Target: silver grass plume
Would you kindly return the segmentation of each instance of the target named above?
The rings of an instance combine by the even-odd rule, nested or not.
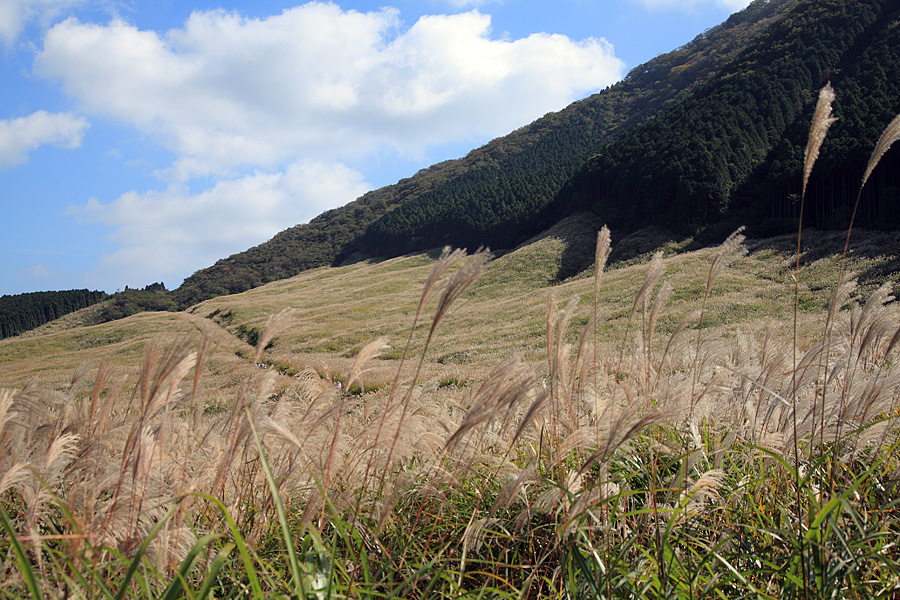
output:
[[[689,488],[683,491],[679,499],[679,503],[683,508],[682,518],[688,519],[699,514],[703,506],[707,500],[713,500],[719,498],[718,490],[725,479],[725,473],[717,469],[713,469],[705,472]]]
[[[701,306],[697,332],[696,345],[693,366],[693,374],[691,393],[691,412],[693,412],[698,398],[695,394],[695,389],[700,377],[699,364],[702,326],[708,300],[714,283],[724,269],[738,256],[746,254],[746,249],[742,244],[746,238],[742,233],[745,227],[741,226],[732,233],[719,247],[713,257],[707,278],[705,291]]]
[[[440,298],[428,333],[412,378],[412,382],[402,399],[402,412],[400,416],[400,423],[393,437],[385,463],[389,466],[400,435],[400,428],[404,423],[415,388],[414,383],[418,380],[428,349],[439,324],[455,300],[459,298],[466,289],[480,277],[492,257],[488,250],[479,248],[449,280]],[[433,283],[439,276],[439,268],[436,264],[427,283],[412,331],[410,333],[410,340],[415,328],[419,313]],[[456,260],[465,255],[465,251],[449,253],[446,247],[439,263]],[[400,368],[399,367],[387,404],[391,405],[399,382]],[[389,411],[386,410],[380,422],[377,440],[381,438],[381,428]],[[366,469],[364,480],[368,479],[370,462]],[[449,268],[449,262],[444,269]]]
[[[259,362],[262,353],[271,340],[279,333],[288,326],[294,315],[295,309],[287,307],[274,316],[270,316],[262,333],[259,337],[255,355],[253,361],[255,363]]]
[[[900,344],[900,327],[898,327],[896,331],[892,337],[884,353],[885,358],[892,351],[894,347],[896,347],[899,342]]]
[[[746,250],[742,244],[746,238],[742,233],[746,227],[741,226],[732,233],[718,248],[713,258],[707,279],[705,295],[708,296],[715,281],[724,269],[736,258],[745,254]]]
[[[209,331],[206,329],[201,337],[196,355],[196,360],[193,381],[190,398],[193,406],[193,420],[192,424],[195,430],[199,427],[204,408],[203,404],[199,398],[202,375],[209,357],[209,353],[212,341]]]
[[[429,338],[454,301],[464,292],[467,287],[480,277],[492,257],[489,251],[479,249],[475,254],[471,255],[467,261],[451,279],[440,299],[435,314],[430,333]]]
[[[646,301],[647,297],[651,291],[656,285],[664,274],[666,269],[663,259],[662,251],[655,253],[648,266],[648,269],[641,287],[635,297],[631,310],[632,317],[639,306],[643,305]]]
[[[595,298],[599,296],[599,289],[602,276],[611,251],[611,240],[609,228],[605,224],[598,233],[595,251],[595,261],[594,288]]]
[[[93,368],[93,364],[90,362],[83,362],[76,368],[70,381],[69,389],[67,391],[67,396],[70,398],[74,398],[85,386],[87,382],[86,377]]]
[[[894,142],[900,139],[900,114],[898,114],[890,124],[886,127],[875,146],[862,179],[861,188],[864,187],[869,177],[882,157]]]
[[[486,536],[499,531],[508,536],[508,534],[503,527],[501,520],[491,517],[475,518],[474,512],[463,534],[463,547],[464,557],[468,550],[474,551],[478,551],[481,547]]]
[[[673,289],[672,285],[667,280],[662,286],[653,302],[648,319],[645,370],[645,388],[649,383],[649,374],[651,353],[652,345],[656,327],[660,313],[671,296]],[[660,369],[662,369],[662,363],[660,363]]]
[[[828,306],[826,318],[826,335],[830,333],[833,323],[838,312],[841,308],[849,299],[851,295],[856,289],[858,282],[852,274],[845,274],[839,283],[835,288]]]
[[[388,345],[384,338],[379,338],[363,347],[357,355],[348,373],[347,382],[347,388],[356,383],[362,384],[361,376],[369,369],[364,369],[363,366],[366,362],[378,356]]]
[[[830,82],[820,90],[819,97],[814,114],[805,155],[802,193],[804,197],[809,177],[829,128],[838,119],[831,116],[832,110],[831,105],[836,96]]]
[[[490,422],[499,417],[505,420],[510,416],[513,408],[518,401],[526,397],[537,384],[539,379],[535,373],[516,357],[502,364],[494,370],[480,387],[473,398],[471,407],[456,430],[448,439],[445,446],[450,453],[471,429]]]
[[[672,285],[667,280],[663,285],[659,291],[652,305],[648,321],[648,353],[652,342],[656,325],[658,321],[659,315],[662,309],[668,301],[673,291]]]
[[[654,389],[659,383],[660,376],[662,372],[666,357],[670,354],[675,342],[678,337],[688,326],[692,322],[700,318],[700,310],[694,310],[681,319],[669,337],[662,355],[660,359],[660,366],[657,373]]]
[[[661,251],[655,253],[648,266],[647,272],[641,287],[637,293],[633,302],[626,325],[621,344],[616,370],[616,383],[620,383],[619,376],[622,370],[626,342],[630,326],[638,307],[640,306],[645,308],[647,299],[652,290],[657,284],[665,272],[665,265],[663,262],[663,256]]]
[[[437,283],[450,268],[466,256],[466,250],[457,248],[451,251],[450,246],[445,246],[441,255],[434,265],[427,278],[419,304],[419,312],[438,289]]]
[[[8,389],[2,389],[0,392],[0,438],[2,440],[6,423],[11,420],[12,416],[11,409],[14,401],[15,395],[13,391]]]
[[[674,413],[669,410],[657,410],[641,413],[632,405],[622,412],[611,425],[604,443],[584,461],[578,473],[579,477],[588,472],[594,464],[603,463],[625,444],[639,435],[644,431],[654,426],[670,421]]]

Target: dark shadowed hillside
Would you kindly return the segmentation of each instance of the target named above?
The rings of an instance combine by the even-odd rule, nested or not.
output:
[[[541,218],[550,223],[576,211],[591,210],[622,233],[654,224],[688,234],[723,230],[742,222],[748,224],[752,235],[769,235],[794,227],[798,215],[802,160],[813,106],[819,88],[831,80],[837,93],[836,114],[840,119],[822,150],[808,198],[809,225],[845,228],[866,161],[880,133],[900,109],[900,39],[897,28],[900,2],[883,0],[860,1],[818,0],[800,3],[787,17],[773,24],[719,74],[680,103],[667,108],[622,135],[592,158],[564,189]],[[896,152],[882,165],[878,181],[867,191],[863,223],[888,227],[900,225],[899,214],[888,201],[898,196]]]

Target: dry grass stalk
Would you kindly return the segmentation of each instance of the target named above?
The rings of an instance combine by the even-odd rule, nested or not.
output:
[[[884,130],[878,140],[875,146],[868,162],[862,178],[860,187],[863,188],[883,155],[886,153],[893,143],[900,139],[900,114],[898,114]]]
[[[724,269],[730,265],[737,257],[746,254],[746,248],[742,245],[746,238],[743,234],[743,225],[733,232],[717,249],[713,257],[707,277],[705,290],[698,317],[698,328],[692,369],[693,375],[691,390],[690,410],[692,414],[699,398],[696,393],[696,388],[698,384],[701,370],[700,364],[701,337],[703,325],[703,320],[713,285]]]
[[[665,273],[665,266],[663,262],[663,256],[661,251],[655,253],[648,266],[646,274],[642,284],[633,301],[623,337],[620,347],[619,357],[616,368],[616,383],[619,383],[619,375],[623,369],[623,365],[624,355],[628,333],[638,307],[646,308],[647,299],[654,288]]]
[[[458,427],[446,442],[447,452],[453,453],[466,435],[475,428],[500,420],[505,422],[510,418],[518,401],[526,397],[534,388],[539,380],[533,370],[515,358],[496,368],[478,390],[473,398],[471,407]]]
[[[599,297],[600,286],[602,277],[611,251],[611,236],[608,228],[605,224],[598,233],[595,251],[594,278],[594,295],[595,299]]]
[[[898,114],[884,130],[876,143],[863,175],[855,204],[851,216],[841,260],[840,275],[839,279],[843,278],[847,254],[849,247],[849,243],[855,220],[862,194],[863,188],[882,157],[896,140],[900,138],[900,114]]]
[[[270,342],[283,330],[290,324],[296,311],[292,308],[285,308],[276,315],[270,316],[263,331],[259,336],[253,361],[255,363],[259,362],[263,352]]]
[[[346,385],[348,389],[356,383],[363,385],[362,376],[367,370],[363,368],[366,363],[379,355],[382,351],[388,347],[386,340],[382,338],[368,344],[362,348],[355,358],[348,373]]]
[[[664,274],[666,269],[663,259],[662,251],[655,253],[648,266],[644,280],[634,299],[631,309],[632,317],[639,306],[645,306],[648,297],[652,290],[657,284]]]
[[[701,513],[702,509],[708,500],[721,500],[718,490],[727,476],[722,470],[713,469],[703,473],[689,488],[682,491],[679,500],[679,506],[683,507],[680,516],[683,521],[690,519]]]
[[[413,383],[418,380],[426,353],[439,323],[446,314],[455,300],[482,274],[491,256],[488,251],[480,249],[466,261],[466,262],[448,282],[440,299],[414,374],[412,379]],[[385,469],[390,468],[394,452],[400,439],[400,431],[409,410],[414,388],[411,384],[402,401],[402,410],[396,432],[392,438],[385,463]],[[384,488],[384,482],[389,478],[389,472],[384,470],[380,487]],[[394,389],[392,389],[389,399],[393,398]],[[381,432],[379,431],[378,440]]]
[[[467,255],[465,250],[458,249],[451,251],[449,246],[444,248],[441,255],[435,263],[426,280],[424,288],[419,300],[411,329],[392,383],[386,405],[379,422],[373,445],[380,444],[386,419],[391,412],[395,398],[399,390],[403,371],[415,331],[427,303],[439,289],[438,284],[445,274],[460,260]],[[487,260],[487,255],[480,257],[476,261],[480,266],[475,272],[471,269],[460,279],[453,278],[457,283],[453,298],[462,293],[460,286],[463,282],[471,283],[481,271]],[[413,380],[417,380],[424,360],[424,356],[437,324],[433,321],[419,362]],[[373,475],[373,454],[369,454],[361,488],[366,488],[370,477]],[[403,414],[407,412],[413,391],[412,384],[402,398]],[[442,315],[449,307],[449,296],[446,290],[438,311]],[[393,448],[396,444],[399,433],[399,426],[392,440],[389,455],[393,453]],[[387,475],[386,471],[381,481],[382,486]],[[390,464],[390,458],[385,461],[385,465]]]
[[[745,227],[741,226],[731,234],[718,247],[712,259],[710,269],[707,276],[706,286],[704,294],[707,299],[715,282],[725,268],[726,268],[738,257],[746,254],[746,248],[742,245],[747,238],[743,234]]]
[[[820,91],[812,122],[811,128],[805,153],[802,193],[804,197],[811,171],[830,127],[838,118],[832,117],[832,103],[836,97],[834,91],[829,81]]]

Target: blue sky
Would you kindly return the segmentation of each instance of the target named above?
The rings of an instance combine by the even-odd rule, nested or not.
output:
[[[114,290],[162,281],[172,290],[195,270],[270,239],[276,233],[442,160],[462,156],[469,150],[615,83],[632,67],[683,44],[748,4],[749,0],[416,0],[290,3],[274,1],[0,0],[0,200],[5,224],[0,242],[0,294],[79,288]]]

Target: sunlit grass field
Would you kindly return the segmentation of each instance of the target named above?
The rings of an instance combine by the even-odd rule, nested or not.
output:
[[[239,328],[262,331],[268,318],[289,307],[296,311],[262,359],[298,370],[309,368],[341,378],[362,346],[383,337],[389,347],[382,352],[373,384],[388,383],[405,346],[422,287],[436,257],[422,254],[377,262],[363,262],[339,268],[321,268],[244,293],[206,301],[182,313],[143,313],[121,321],[86,327],[77,313],[11,340],[0,341],[0,381],[9,388],[36,385],[59,388],[67,384],[80,363],[110,360],[126,372],[137,373],[147,342],[160,337],[171,343],[181,337],[207,334],[215,343],[205,377],[211,382],[218,372],[256,374],[250,367],[253,348]],[[548,299],[555,296],[561,303],[577,297],[570,342],[593,313],[593,281],[590,269],[561,283],[554,280],[565,242],[557,238],[546,238],[495,259],[455,305],[425,357],[425,368],[435,377],[483,378],[498,362],[514,354],[533,364],[546,356],[546,316]],[[704,328],[760,337],[769,326],[781,334],[779,324],[791,315],[793,238],[789,237],[745,242],[748,254],[737,259],[710,294]],[[801,323],[817,323],[830,298],[839,265],[843,234],[810,232],[802,254],[800,298]],[[650,254],[609,265],[598,302],[600,343],[610,347],[620,344],[633,299],[643,280]],[[712,249],[670,254],[664,261],[673,292],[657,327],[668,334],[702,299]],[[865,249],[855,252],[851,268],[862,276],[859,297],[870,293],[882,282],[895,278],[897,255]],[[872,248],[900,248],[897,234],[856,232]],[[216,378],[211,387],[225,391],[240,386],[241,378]],[[419,334],[412,339],[411,352],[420,352],[424,339]]]

